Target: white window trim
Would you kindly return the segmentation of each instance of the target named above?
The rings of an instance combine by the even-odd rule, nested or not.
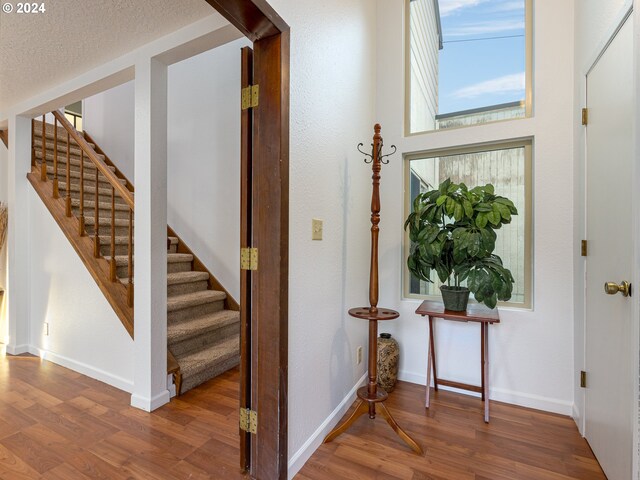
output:
[[[525,112],[525,116],[521,118],[496,120],[479,124],[454,127],[441,130],[430,130],[415,132],[411,132],[411,126],[410,122],[411,114],[410,104],[411,96],[411,55],[410,42],[411,38],[410,25],[410,0],[405,0],[404,19],[404,49],[405,53],[404,58],[405,89],[404,110],[404,133],[405,137],[417,136],[435,133],[445,131],[452,131],[480,126],[490,124],[498,124],[502,123],[528,119],[534,117],[533,93],[534,89],[533,80],[533,58],[534,54],[533,50],[534,40],[533,36],[534,32],[533,24],[534,12],[533,0],[525,0],[525,97],[524,101]]]
[[[494,150],[514,148],[525,148],[525,213],[524,236],[525,240],[524,283],[525,298],[523,303],[509,302],[498,302],[498,307],[508,307],[528,310],[533,308],[533,264],[534,260],[533,235],[533,152],[534,142],[532,137],[513,140],[497,141],[486,143],[451,147],[407,153],[403,155],[404,202],[403,219],[407,217],[412,207],[410,195],[410,164],[411,160],[460,154],[466,154]],[[440,295],[423,295],[410,293],[410,273],[406,265],[406,260],[410,247],[409,233],[405,230],[402,251],[403,260],[402,265],[403,270],[402,285],[403,299],[440,300]],[[476,303],[475,299],[470,296],[470,303]]]

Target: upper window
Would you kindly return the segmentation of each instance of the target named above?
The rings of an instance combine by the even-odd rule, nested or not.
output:
[[[531,0],[408,0],[408,51],[407,134],[480,124],[494,121],[528,117],[531,109],[531,41],[530,36]]]

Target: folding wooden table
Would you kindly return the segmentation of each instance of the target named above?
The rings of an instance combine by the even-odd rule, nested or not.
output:
[[[427,317],[429,321],[429,331],[430,335],[428,352],[425,408],[430,407],[430,392],[431,374],[433,370],[434,388],[438,392],[438,386],[442,385],[481,393],[481,397],[484,402],[484,421],[489,423],[489,358],[488,325],[500,322],[497,309],[490,309],[481,304],[469,304],[466,311],[460,312],[445,310],[444,305],[440,302],[426,300],[417,308],[416,313]],[[482,381],[481,386],[466,384],[443,379],[437,377],[435,343],[434,339],[435,329],[434,318],[463,322],[476,322],[481,324],[481,375]]]

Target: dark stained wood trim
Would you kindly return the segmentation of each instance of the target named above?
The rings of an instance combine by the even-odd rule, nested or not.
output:
[[[261,39],[289,31],[289,27],[286,23],[269,4],[267,0],[204,0],[209,4],[253,42],[255,42]]]
[[[87,269],[110,304],[130,336],[134,339],[133,318],[133,309],[127,305],[127,289],[121,282],[111,282],[109,264],[104,258],[94,258],[94,242],[87,236],[80,237],[78,233],[79,229],[79,221],[75,216],[67,217],[65,213],[65,207],[63,199],[53,199],[53,182],[40,180],[40,172],[37,167],[32,167],[32,172],[26,176],[43,202],[75,250]]]
[[[82,131],[83,134],[87,142],[94,144],[94,148],[95,152],[104,156],[104,161],[107,165],[115,168],[115,173],[118,178],[126,181],[126,186],[128,190],[132,193],[134,193],[134,186],[129,180],[119,169],[116,164],[112,162],[108,156],[99,146],[90,135],[87,131]]]
[[[8,130],[4,129],[6,130],[0,130],[0,138],[7,148],[9,147],[8,142]]]
[[[247,248],[252,246],[252,158],[253,113],[252,109],[241,110],[241,174],[240,189],[241,195],[240,248]],[[251,302],[252,276],[250,270],[240,270],[240,351],[240,408],[251,408],[251,374],[252,370],[251,343]],[[249,47],[243,47],[241,51],[241,87],[245,88],[253,84],[253,50]],[[250,469],[251,453],[251,442],[255,440],[249,433],[240,430],[240,458],[241,468],[244,472]]]
[[[253,246],[258,248],[259,266],[255,272],[252,296],[252,359],[257,381],[252,386],[253,407],[258,413],[258,444],[253,456],[252,476],[259,479],[286,479],[288,458],[287,435],[288,413],[287,405],[288,391],[288,251],[289,151],[289,33],[284,33],[254,42],[254,83],[260,85],[260,104],[254,111],[253,162],[253,193],[254,197],[253,222]]]

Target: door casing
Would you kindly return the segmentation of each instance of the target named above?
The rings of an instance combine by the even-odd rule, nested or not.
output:
[[[205,0],[253,42],[253,85],[259,85],[259,105],[252,111],[252,204],[250,226],[251,247],[258,249],[258,269],[251,272],[251,302],[241,308],[250,308],[251,328],[250,380],[242,388],[249,389],[252,409],[258,413],[257,434],[249,441],[243,440],[243,445],[250,444],[249,469],[252,478],[266,480],[287,478],[288,452],[287,448],[288,333],[289,129],[289,100],[290,40],[289,27],[266,0]]]
[[[632,259],[632,275],[631,282],[635,289],[635,296],[640,295],[640,232],[640,124],[639,120],[640,104],[640,97],[637,93],[640,88],[640,61],[635,60],[640,58],[640,43],[638,39],[640,30],[640,6],[636,3],[640,0],[625,0],[623,7],[606,32],[598,46],[582,70],[583,94],[580,99],[583,106],[587,104],[587,75],[595,65],[628,17],[632,14],[634,34],[633,53],[635,63],[633,75],[634,89],[633,109],[634,125],[634,139],[632,175],[632,199],[633,237],[632,241],[634,248]],[[638,406],[640,399],[640,324],[640,304],[635,300],[632,311],[634,328],[633,357],[635,361],[633,367],[634,402],[633,449],[633,465],[632,472],[633,478],[640,478],[640,412]],[[586,333],[586,283],[582,283],[584,287],[581,300],[583,313],[582,318],[574,320],[582,322],[582,331]],[[576,379],[580,370],[585,368],[586,360],[586,337],[583,337],[581,366],[576,365]],[[584,435],[585,429],[585,416],[584,411],[578,412],[579,418],[579,429]],[[581,213],[586,217],[586,174],[584,180],[585,194],[583,198],[585,202]],[[586,141],[585,144],[585,155],[579,160],[586,166]],[[582,234],[582,238],[586,238],[586,227]],[[585,395],[583,390],[582,396],[583,404]]]

